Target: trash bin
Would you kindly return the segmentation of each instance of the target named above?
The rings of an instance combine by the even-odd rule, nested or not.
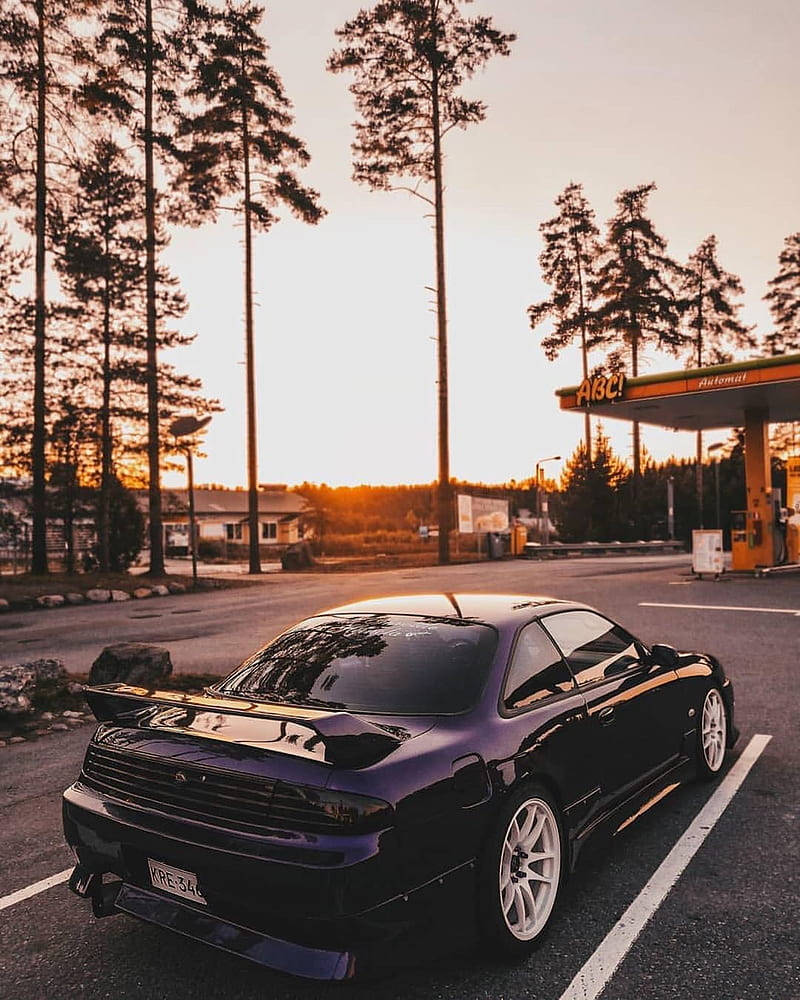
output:
[[[507,554],[508,550],[509,535],[498,532],[491,532],[487,534],[487,541],[488,555],[490,559],[498,559]]]

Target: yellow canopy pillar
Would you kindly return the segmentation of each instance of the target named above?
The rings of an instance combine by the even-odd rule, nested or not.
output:
[[[745,439],[744,443],[747,508],[746,536],[747,544],[734,546],[732,569],[737,570],[752,570],[758,567],[768,567],[774,565],[774,512],[772,506],[770,453],[769,448],[769,412],[759,408],[748,408],[744,410],[745,422]]]

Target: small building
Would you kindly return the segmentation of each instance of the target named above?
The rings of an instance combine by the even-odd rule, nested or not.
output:
[[[195,488],[194,493],[195,517],[199,542],[218,542],[225,551],[249,546],[248,492],[243,489]],[[259,519],[259,545],[264,546],[283,546],[298,541],[301,536],[301,515],[311,512],[307,499],[283,486],[259,490],[258,497]],[[165,550],[169,554],[181,554],[189,551],[188,492],[184,489],[162,489],[162,514]],[[147,513],[147,491],[137,493],[142,510]]]

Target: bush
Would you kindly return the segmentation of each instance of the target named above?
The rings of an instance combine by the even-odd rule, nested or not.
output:
[[[223,560],[227,557],[226,546],[224,540],[210,539],[199,539],[197,547],[198,553],[198,557],[203,560],[209,561],[218,560]]]

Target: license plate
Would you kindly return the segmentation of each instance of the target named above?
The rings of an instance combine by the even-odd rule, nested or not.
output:
[[[161,890],[192,901],[206,905],[206,901],[198,887],[197,876],[193,873],[170,866],[162,862],[153,860],[148,858],[148,865],[151,882],[153,886]]]

